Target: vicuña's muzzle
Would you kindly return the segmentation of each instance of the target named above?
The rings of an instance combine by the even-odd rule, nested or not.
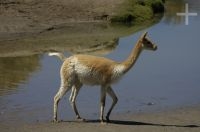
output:
[[[157,45],[154,45],[153,48],[154,51],[158,50],[157,49]]]

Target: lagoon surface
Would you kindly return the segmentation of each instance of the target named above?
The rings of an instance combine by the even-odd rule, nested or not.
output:
[[[102,39],[95,39],[90,42],[96,42],[97,48],[89,47],[84,51],[90,51],[89,48],[94,48],[90,54],[95,54],[107,57],[117,61],[122,61],[128,56],[140,35],[145,31],[149,31],[149,36],[158,46],[158,51],[143,51],[134,67],[123,77],[121,81],[112,86],[119,99],[119,101],[112,113],[111,117],[118,114],[129,113],[133,113],[159,111],[168,109],[172,109],[180,107],[188,107],[200,104],[200,51],[200,1],[190,0],[184,2],[176,1],[177,2],[169,1],[166,4],[166,11],[162,20],[158,23],[144,30],[121,37],[117,40],[111,35],[113,39],[107,43],[101,43]],[[25,57],[17,53],[13,56],[5,53],[0,58],[0,122],[14,123],[17,122],[38,122],[51,121],[53,114],[53,98],[57,91],[60,85],[59,70],[62,63],[57,57],[50,57],[44,52],[28,55],[24,50]],[[81,90],[77,99],[77,106],[82,116],[87,119],[98,119],[100,110],[100,88],[96,87],[84,86]],[[68,120],[73,120],[75,117],[68,100],[69,92],[61,101],[59,105],[59,119]],[[185,17],[176,16],[176,12],[184,12],[185,3],[189,3],[189,11],[198,13],[198,16],[193,16],[189,17],[189,25],[185,25]],[[70,54],[67,50],[71,52],[75,50],[82,51],[81,45],[79,45],[80,41],[77,42],[76,48],[67,49],[64,55],[69,56]],[[111,103],[111,99],[107,98],[106,109]],[[104,30],[98,34],[107,34]],[[80,39],[84,40],[81,35]],[[86,33],[94,33],[92,31]],[[74,39],[70,35],[69,38]],[[110,43],[115,44],[111,46]]]

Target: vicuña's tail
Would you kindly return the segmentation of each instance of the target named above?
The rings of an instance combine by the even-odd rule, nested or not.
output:
[[[56,56],[63,61],[66,59],[66,58],[63,53],[53,52],[47,54],[50,56]]]

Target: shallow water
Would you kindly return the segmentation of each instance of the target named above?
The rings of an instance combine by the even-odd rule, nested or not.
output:
[[[198,13],[198,16],[194,17],[189,17],[189,25],[186,26],[184,22],[184,18],[176,16],[176,13],[184,10],[184,2],[177,2],[169,1],[167,4],[167,10],[162,20],[157,24],[145,30],[149,32],[149,36],[158,46],[158,50],[154,52],[152,51],[144,51],[140,56],[136,64],[122,79],[119,83],[113,85],[114,90],[118,96],[119,101],[112,114],[143,112],[149,111],[162,110],[179,107],[182,107],[200,104],[200,68],[199,53],[200,45],[199,41],[200,27],[200,2],[189,0],[189,11]],[[0,122],[25,122],[48,121],[52,119],[53,103],[53,98],[58,89],[60,81],[59,74],[59,69],[62,63],[55,57],[50,57],[44,54],[19,57],[0,57]],[[99,87],[94,87],[84,86],[81,91],[77,99],[77,104],[81,115],[86,118],[96,119],[99,115],[99,97],[100,91]],[[117,47],[115,46],[109,49],[109,54],[103,55],[114,60],[121,61],[127,57],[140,35],[144,32],[144,30],[136,33],[119,39]],[[69,96],[69,92],[61,101],[59,105],[59,119],[69,120],[75,117],[68,100]],[[106,106],[110,107],[111,99],[107,98],[108,101]]]

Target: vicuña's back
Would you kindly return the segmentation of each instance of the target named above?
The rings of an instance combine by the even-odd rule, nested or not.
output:
[[[107,58],[88,55],[83,55],[81,54],[72,56],[68,58],[65,58],[63,54],[59,53],[50,53],[50,55],[55,55],[59,57],[60,59],[64,61],[60,71],[61,77],[61,85],[59,90],[55,96],[54,99],[54,121],[57,121],[57,109],[59,101],[68,90],[72,89],[72,91],[70,97],[71,105],[72,103],[72,108],[74,109],[77,119],[82,119],[79,114],[76,105],[75,101],[79,91],[83,84],[96,85],[100,85],[101,87],[101,109],[100,118],[101,122],[104,122],[104,116],[103,118],[104,109],[105,105],[106,93],[113,99],[113,102],[107,114],[106,119],[108,121],[109,121],[109,117],[112,110],[117,102],[117,97],[111,87],[111,84],[117,81],[120,77],[131,69],[135,63],[138,58],[140,54],[144,49],[155,50],[157,49],[157,46],[150,41],[147,37],[146,38],[147,32],[146,31],[139,39],[132,51],[127,59],[121,62],[116,62]]]
[[[79,80],[81,83],[91,85],[95,85],[110,84],[118,79],[119,75],[122,75],[123,73],[124,66],[118,63],[106,58],[102,57],[93,56],[87,55],[75,55],[66,59],[63,64],[61,69],[63,74],[67,73]]]

